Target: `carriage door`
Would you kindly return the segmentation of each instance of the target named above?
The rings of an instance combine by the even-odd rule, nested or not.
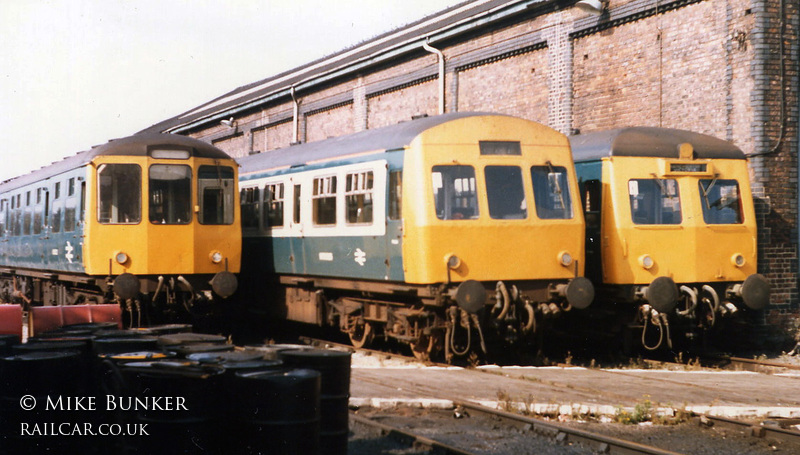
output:
[[[290,261],[292,273],[306,273],[304,247],[302,209],[302,186],[300,181],[296,179],[291,179],[290,184],[292,188],[291,200],[292,200],[290,240]]]
[[[402,173],[404,154],[403,150],[387,152],[387,179],[386,228],[385,238],[386,244],[385,250],[386,254],[386,279],[393,281],[404,281],[402,257],[403,225],[402,210],[403,188],[403,177]]]
[[[43,256],[45,265],[49,263],[52,254],[47,254],[52,252],[52,247],[53,243],[52,236],[52,228],[50,224],[50,194],[49,189],[45,188],[43,189],[44,197],[44,201],[43,222],[42,231],[44,242],[44,252]]]
[[[586,242],[585,246],[586,252],[586,276],[595,283],[602,283],[602,273],[601,242],[602,238],[601,227],[601,203],[602,185],[600,180],[589,180],[582,183],[582,196],[586,226]]]

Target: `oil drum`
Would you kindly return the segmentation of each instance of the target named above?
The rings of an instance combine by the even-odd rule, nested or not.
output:
[[[170,335],[174,334],[183,333],[187,333],[192,332],[192,324],[176,324],[165,324],[148,327],[149,330],[156,336]]]
[[[231,389],[232,395],[230,412],[234,415],[240,431],[231,435],[232,453],[257,454],[268,453],[277,455],[316,454],[319,449],[320,411],[319,407],[320,389],[320,375],[317,371],[305,369],[280,369],[270,371],[240,372],[235,374],[235,386]]]
[[[81,386],[85,383],[86,370],[75,366],[80,362],[81,354],[76,351],[60,351],[32,350],[0,359],[0,453],[13,454],[26,453],[44,453],[49,450],[55,453],[90,453],[90,448],[85,447],[87,439],[71,435],[75,425],[86,418],[87,400],[76,405],[76,398],[85,396]]]
[[[280,352],[279,355],[287,367],[312,369],[321,372],[321,384],[320,407],[321,414],[320,433],[320,454],[337,454],[346,455],[349,432],[349,413],[348,409],[351,367],[351,353],[342,351],[315,349],[309,350],[289,350]]]
[[[35,337],[30,339],[25,343],[19,344],[13,347],[13,351],[18,354],[23,354],[37,352],[77,352],[79,355],[72,360],[72,368],[81,372],[74,385],[76,390],[80,393],[85,395],[92,393],[92,381],[91,374],[92,364],[91,337],[38,338],[40,337]]]
[[[130,352],[159,350],[158,340],[156,337],[148,336],[133,336],[131,337],[106,337],[96,338],[93,342],[93,350],[96,355],[109,354],[117,354]]]
[[[172,346],[171,349],[178,354],[178,356],[187,358],[191,355],[197,353],[201,353],[218,352],[216,353],[230,352],[234,350],[236,346],[229,344],[205,343],[196,343],[192,344],[187,344],[176,346]]]
[[[203,343],[212,344],[224,344],[227,340],[225,336],[197,333],[181,333],[162,335],[158,337],[159,344],[167,348],[178,346]]]
[[[4,357],[12,354],[12,347],[17,344],[19,344],[19,337],[14,334],[0,334],[0,357]]]
[[[154,336],[153,332],[146,328],[122,329],[111,328],[107,329],[97,330],[92,333],[99,338],[131,338],[147,336]]]
[[[122,446],[137,453],[219,453],[219,419],[225,417],[220,411],[223,401],[222,379],[224,370],[218,366],[202,365],[183,360],[158,360],[126,363],[120,367],[126,393],[117,397],[111,407],[121,415],[123,421],[145,426],[148,436],[124,440]]]
[[[123,389],[127,386],[121,373],[120,368],[127,363],[171,359],[175,357],[174,353],[162,351],[139,351],[135,352],[98,354],[95,367],[96,390],[99,394],[120,396],[130,391]]]
[[[83,323],[71,324],[63,326],[59,329],[56,329],[56,331],[60,330],[64,331],[87,330],[92,333],[95,333],[102,330],[116,330],[120,326],[115,322],[95,322],[91,323]]]

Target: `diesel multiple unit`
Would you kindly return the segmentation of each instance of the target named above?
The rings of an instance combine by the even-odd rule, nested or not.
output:
[[[462,113],[423,118],[391,126],[242,158],[240,180],[243,244],[243,288],[263,288],[243,298],[251,302],[277,288],[281,297],[271,304],[280,317],[314,324],[338,326],[357,345],[365,345],[377,335],[408,343],[420,357],[443,351],[446,358],[486,350],[486,343],[530,338],[536,331],[539,318],[571,307],[584,308],[593,300],[593,286],[584,277],[584,221],[567,137],[538,123],[501,115]]]
[[[0,185],[0,279],[2,298],[35,305],[119,302],[135,312],[151,304],[162,309],[174,304],[187,306],[197,300],[231,296],[236,288],[241,246],[236,163],[224,153],[208,144],[182,136],[156,134],[135,136],[109,142]]]
[[[713,137],[683,130],[643,127],[633,127],[574,136],[570,138],[586,217],[587,275],[597,288],[597,310],[611,309],[641,335],[641,344],[646,348],[672,347],[672,335],[693,339],[702,335],[715,325],[718,318],[736,313],[739,308],[762,309],[769,305],[769,283],[757,271],[757,244],[756,221],[745,156],[742,151],[730,143]]]

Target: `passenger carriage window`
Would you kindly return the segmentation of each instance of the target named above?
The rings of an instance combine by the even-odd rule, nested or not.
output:
[[[41,189],[37,189],[36,194],[36,204],[33,211],[33,234],[38,235],[42,233],[43,224],[44,216],[44,209],[42,205]]]
[[[389,175],[389,205],[388,216],[390,220],[400,220],[402,217],[402,171],[392,171]]]
[[[61,195],[61,182],[57,182],[55,183],[54,192],[54,199],[60,199]]]
[[[98,167],[97,173],[98,187],[98,222],[106,224],[135,224],[141,222],[141,168],[134,164],[103,164]],[[65,231],[72,231],[75,227],[77,203],[74,197],[70,197],[67,201],[65,216]],[[68,196],[74,196],[75,192],[74,178],[70,178],[68,188]]]
[[[76,224],[76,210],[77,202],[74,196],[66,199],[66,206],[64,216],[64,232],[71,232],[75,230]],[[107,220],[106,223],[110,223]]]
[[[22,225],[23,235],[31,235],[31,226],[32,222],[33,208],[29,205],[24,208]]]
[[[149,221],[154,224],[187,224],[191,222],[191,194],[192,172],[191,167],[184,165],[159,164],[150,166],[149,173]]]
[[[315,178],[312,195],[313,224],[317,225],[336,225],[336,204],[337,180],[336,176],[326,176],[328,177]]]
[[[70,178],[68,181],[68,196],[73,196],[75,193],[75,178]],[[133,165],[127,165],[130,166],[135,166]],[[117,166],[121,166],[119,165],[114,165]]]
[[[4,236],[6,232],[7,225],[8,207],[7,200],[3,198],[0,202],[0,236]]]
[[[242,223],[242,227],[249,228],[257,228],[259,224],[259,188],[255,187],[241,189],[240,199]]]
[[[743,221],[740,194],[737,180],[719,179],[701,179],[699,182],[699,189],[701,198],[704,221],[708,224],[741,224]]]
[[[293,223],[298,224],[300,223],[301,213],[301,185],[298,184],[293,186]]]
[[[80,193],[80,200],[79,223],[83,223],[85,219],[86,207],[86,182],[81,182]]]
[[[494,219],[523,219],[527,217],[527,204],[525,199],[521,168],[514,166],[486,166],[485,173],[486,188],[490,217]]]
[[[562,166],[551,166],[548,161],[548,166],[535,166],[531,167],[531,174],[533,186],[534,199],[537,216],[541,219],[569,219],[573,218],[573,211],[566,168]]]
[[[368,224],[373,222],[373,188],[374,180],[372,171],[351,173],[346,176],[346,186],[345,193],[346,213],[347,223],[354,224]]]
[[[210,165],[203,165],[198,168],[198,201],[200,205],[199,218],[200,224],[209,225],[231,225],[234,220],[234,198],[235,194],[234,175],[234,169],[228,166]]]
[[[270,184],[266,185],[264,193],[264,206],[267,210],[267,215],[264,219],[264,228],[277,227],[282,227],[284,224],[284,183],[278,183],[276,184]]]
[[[682,220],[679,191],[677,181],[673,179],[633,179],[628,182],[629,197],[632,219],[635,224],[651,225],[666,224],[681,224]]]
[[[433,193],[437,218],[444,220],[477,219],[479,215],[476,187],[475,171],[473,167],[464,165],[445,165],[441,166],[434,166],[432,170]]]
[[[11,223],[13,231],[13,236],[20,236],[22,233],[22,224],[21,209],[17,208],[12,211],[11,218]]]
[[[59,201],[53,203],[52,224],[52,232],[57,233],[61,231],[62,213],[62,203]]]

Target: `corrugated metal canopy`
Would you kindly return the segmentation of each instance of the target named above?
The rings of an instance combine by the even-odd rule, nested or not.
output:
[[[401,149],[409,144],[413,139],[426,130],[451,121],[463,118],[482,115],[499,115],[483,113],[452,113],[422,118],[398,124],[357,133],[304,144],[296,145],[238,159],[243,176],[249,173],[271,169],[301,165],[314,161],[331,159],[342,156],[371,151],[382,152],[388,150]]]
[[[688,143],[693,146],[696,158],[707,159],[746,159],[745,154],[738,147],[731,143],[715,137],[685,130],[653,127],[630,127],[625,128],[594,132],[569,137],[575,162],[582,161],[598,160],[605,157],[620,156],[637,156],[667,158],[679,158],[679,144]]]
[[[112,140],[107,143],[69,157],[35,171],[0,184],[0,192],[5,192],[58,175],[91,162],[95,157],[104,155],[146,156],[150,147],[158,146],[190,149],[195,157],[226,159],[230,158],[227,154],[208,143],[186,136],[170,134],[148,133]]]
[[[333,54],[271,77],[238,88],[184,113],[151,126],[141,132],[159,131],[186,132],[179,130],[189,125],[197,126],[204,122],[216,123],[218,116],[229,116],[238,108],[245,106],[253,107],[271,96],[289,96],[289,89],[295,86],[299,91],[317,83],[327,83],[327,77],[333,74],[350,77],[363,71],[368,67],[394,61],[411,51],[422,52],[421,44],[428,38],[435,41],[439,39],[452,39],[460,34],[471,32],[476,28],[485,27],[495,21],[504,21],[517,14],[529,14],[533,8],[545,7],[563,0],[468,0],[451,7]],[[496,12],[497,17],[489,18]]]

